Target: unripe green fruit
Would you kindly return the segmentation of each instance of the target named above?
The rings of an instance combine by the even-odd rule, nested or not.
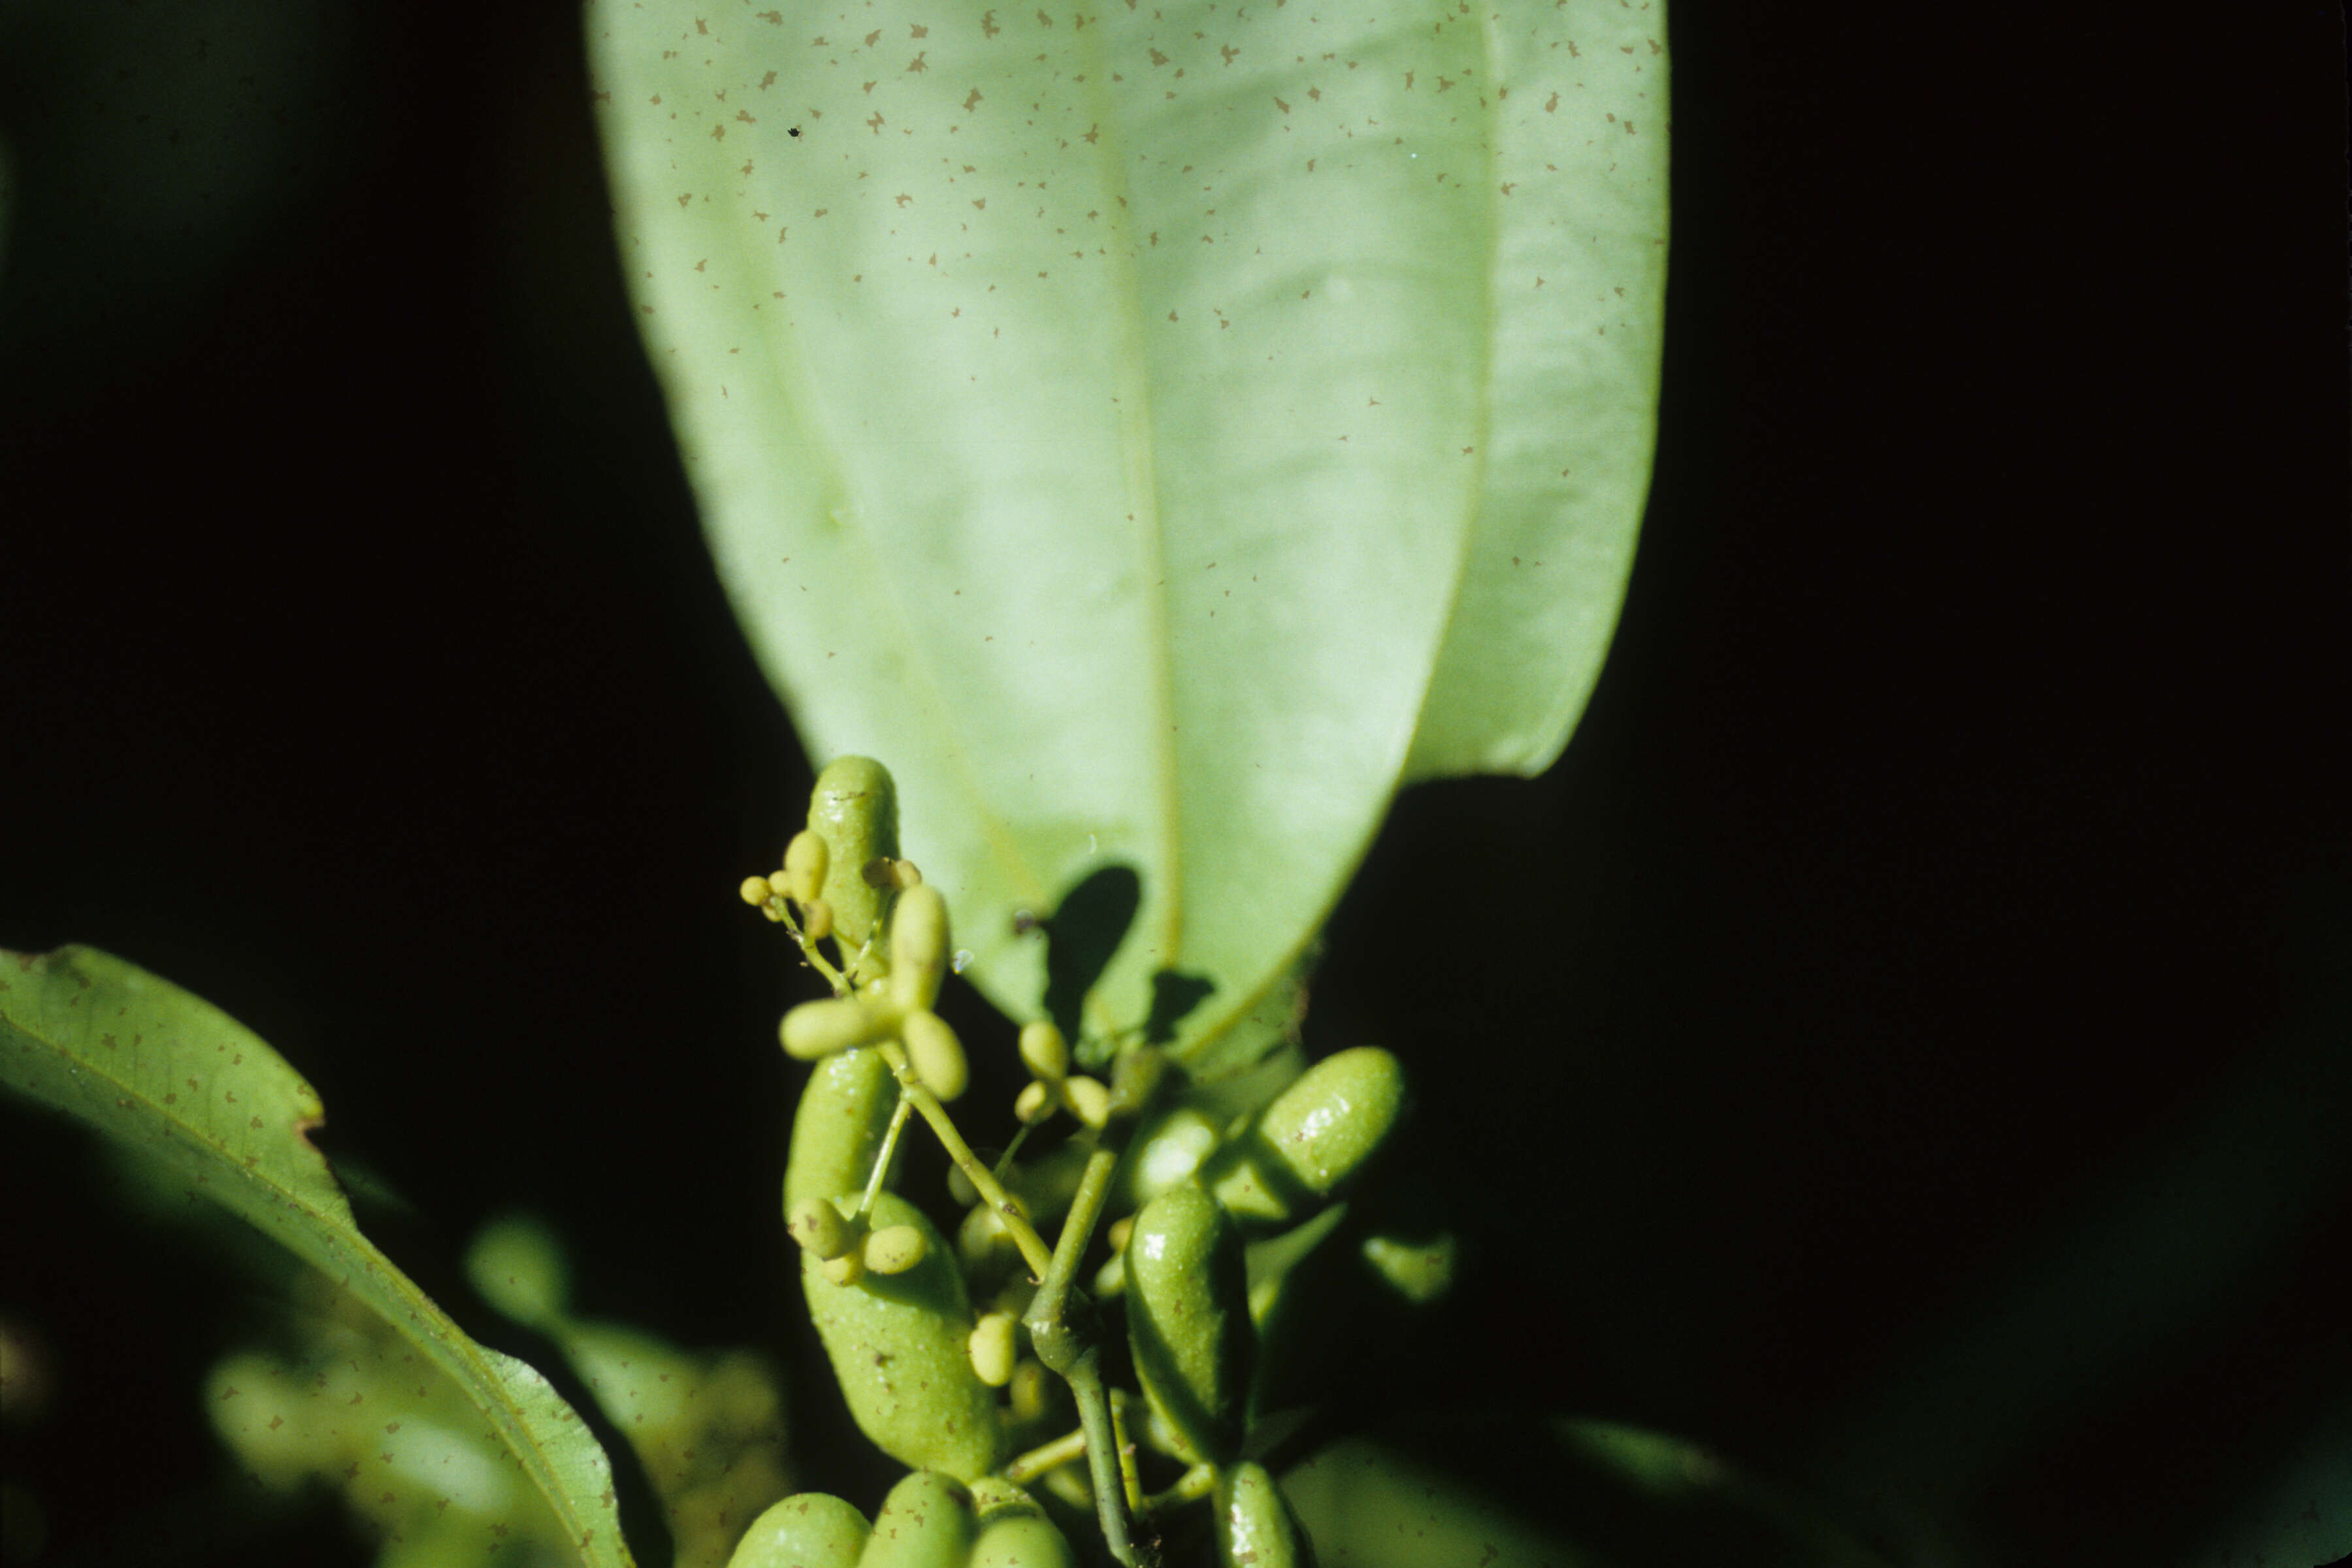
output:
[[[1017,1503],[1001,1504],[982,1509],[983,1521],[970,1560],[970,1568],[1076,1568],[1076,1558],[1066,1539],[1034,1501],[1024,1499]]]
[[[1367,1046],[1341,1052],[1318,1063],[1281,1093],[1256,1120],[1210,1160],[1202,1174],[1221,1205],[1245,1226],[1261,1229],[1281,1225],[1327,1198],[1370,1159],[1393,1129],[1402,1105],[1404,1083],[1402,1068],[1391,1052]]]
[[[972,1494],[956,1479],[932,1469],[919,1469],[895,1485],[877,1514],[859,1568],[967,1568],[979,1531]]]
[[[996,1461],[1001,1440],[996,1398],[971,1365],[968,1342],[976,1323],[961,1273],[925,1215],[896,1194],[879,1193],[869,1218],[877,1234],[905,1226],[920,1233],[924,1255],[903,1273],[869,1273],[849,1285],[835,1284],[824,1272],[828,1266],[803,1256],[803,1281],[808,1306],[852,1415],[869,1439],[903,1463],[967,1479],[986,1472]],[[854,1210],[857,1199],[845,1195],[836,1206]]]
[[[783,1193],[787,1215],[808,1198],[832,1198],[845,1193],[863,1193],[900,1095],[896,1078],[877,1049],[862,1047],[827,1058],[816,1063],[798,1103],[790,1142]]]
[[[841,1499],[822,1493],[803,1493],[779,1500],[755,1519],[737,1545],[728,1568],[856,1568],[871,1529],[856,1508]]]
[[[1345,1050],[1318,1063],[1267,1107],[1258,1124],[1258,1135],[1275,1149],[1300,1184],[1318,1197],[1328,1196],[1377,1150],[1395,1123],[1402,1104],[1404,1081],[1401,1066],[1392,1054],[1373,1046]]]
[[[832,908],[835,931],[845,951],[853,952],[864,945],[881,927],[888,893],[866,881],[862,869],[874,859],[895,859],[898,855],[897,802],[894,784],[886,768],[869,757],[847,756],[834,760],[820,773],[813,792],[806,827],[824,840],[827,850],[822,896]]]
[[[1195,1173],[1218,1144],[1220,1127],[1198,1108],[1179,1103],[1161,1114],[1146,1120],[1131,1142],[1120,1172],[1125,1197],[1139,1208],[1156,1195]]]
[[[919,882],[900,894],[889,923],[890,951],[890,997],[895,1005],[910,1013],[933,1006],[949,967],[950,950],[950,922],[944,900],[937,889]]]
[[[1305,1547],[1305,1537],[1270,1474],[1261,1465],[1247,1461],[1220,1473],[1215,1487],[1215,1529],[1220,1564],[1224,1568],[1311,1568],[1312,1555]]]
[[[1185,1182],[1159,1195],[1139,1214],[1120,1261],[1124,1268],[1129,1335],[1135,1365],[1145,1393],[1187,1460],[1224,1463],[1239,1449],[1254,1336],[1248,1308],[1242,1235],[1198,1182]]]

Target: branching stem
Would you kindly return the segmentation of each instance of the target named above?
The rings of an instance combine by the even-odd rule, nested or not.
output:
[[[905,1101],[926,1120],[948,1153],[984,1201],[999,1215],[1034,1277],[1045,1277],[1052,1267],[1054,1257],[1002,1184],[960,1134],[949,1114],[912,1070],[902,1042],[887,1039],[878,1047],[900,1085]]]
[[[1002,1472],[1006,1479],[1022,1486],[1049,1471],[1080,1458],[1086,1453],[1085,1428],[1080,1427],[1018,1457],[1007,1464]]]

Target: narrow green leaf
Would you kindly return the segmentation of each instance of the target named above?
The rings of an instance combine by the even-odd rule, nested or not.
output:
[[[68,947],[38,956],[0,952],[0,1084],[73,1117],[187,1184],[188,1195],[217,1202],[284,1245],[383,1319],[454,1381],[488,1422],[590,1568],[625,1568],[631,1560],[620,1534],[608,1461],[590,1434],[545,1379],[527,1364],[475,1343],[358,1231],[347,1201],[307,1133],[324,1121],[313,1089],[265,1043],[215,1006],[121,959],[90,948]]]
[[[627,276],[723,578],[757,653],[815,755],[872,753],[898,775],[908,852],[950,896],[978,984],[1016,1017],[1038,1012],[1043,959],[1013,925],[1113,865],[1141,879],[1136,922],[1097,988],[1090,1027],[1134,1026],[1171,995],[1207,993],[1172,1028],[1195,1066],[1243,1066],[1288,1017],[1282,989],[1363,852],[1400,779],[1482,768],[1539,769],[1558,751],[1595,677],[1620,596],[1648,474],[1664,273],[1665,83],[1662,11],[1604,0],[1368,9],[1178,5],[947,13],[895,0],[844,14],[594,0],[589,34]]]

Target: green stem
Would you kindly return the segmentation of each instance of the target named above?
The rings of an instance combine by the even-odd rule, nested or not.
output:
[[[861,1221],[869,1215],[883,1184],[901,1134],[912,1109],[910,1098],[903,1089],[872,1167],[857,1212],[857,1216]]]
[[[1139,1511],[1147,1515],[1210,1495],[1213,1491],[1217,1472],[1213,1465],[1203,1462],[1192,1467],[1167,1489],[1148,1498]]]
[[[1136,1447],[1129,1434],[1126,1417],[1129,1397],[1125,1390],[1113,1387],[1109,1394],[1111,1421],[1124,1496],[1130,1515],[1141,1513],[1144,1502],[1135,1460]]]
[[[806,963],[825,979],[836,997],[847,995],[852,988],[844,974],[823,957],[815,943],[805,935],[803,927],[793,913],[789,900],[780,895],[771,900],[771,904],[793,938]]]
[[[1078,1269],[1108,1195],[1111,1178],[1118,1163],[1118,1152],[1097,1142],[1088,1158],[1047,1268],[1041,1272],[1039,1289],[1025,1317],[1034,1339],[1042,1323],[1051,1332],[1063,1329],[1065,1304],[1073,1289]]]
[[[1106,1547],[1111,1557],[1124,1568],[1138,1568],[1138,1557],[1130,1538],[1124,1489],[1115,1457],[1116,1443],[1106,1390],[1099,1372],[1098,1353],[1091,1345],[1076,1363],[1060,1371],[1072,1387],[1086,1439],[1091,1482]]]
[[[999,1215],[1035,1278],[1047,1274],[1055,1258],[1002,1184],[964,1141],[943,1107],[913,1072],[901,1042],[887,1039],[878,1047],[902,1088],[903,1098],[926,1120],[948,1153],[986,1203]]]
[[[1136,1568],[1138,1559],[1129,1535],[1127,1492],[1118,1456],[1119,1444],[1099,1365],[1091,1310],[1081,1324],[1072,1311],[1075,1278],[1108,1195],[1110,1181],[1118,1162],[1118,1152],[1098,1142],[1090,1154],[1052,1257],[1024,1320],[1041,1363],[1064,1377],[1071,1388],[1085,1435],[1092,1487],[1107,1550],[1123,1568]]]
[[[1016,1458],[1006,1465],[1002,1472],[1006,1479],[1017,1485],[1024,1485],[1035,1478],[1083,1456],[1087,1450],[1084,1426]]]

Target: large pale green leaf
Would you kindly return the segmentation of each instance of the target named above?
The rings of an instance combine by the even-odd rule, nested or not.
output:
[[[1649,471],[1664,273],[1666,87],[1662,11],[1620,0],[1341,6],[1179,4],[983,9],[907,0],[788,10],[699,0],[593,0],[588,26],[625,269],[726,586],[813,754],[871,752],[898,773],[908,852],[950,895],[980,984],[1016,1016],[1035,1013],[1042,958],[1011,923],[1112,865],[1140,877],[1140,913],[1097,994],[1096,1025],[1140,1022],[1161,969],[1214,985],[1179,1027],[1196,1062],[1244,1059],[1402,778],[1546,766],[1581,710],[1612,627]]]
[[[69,947],[39,956],[0,952],[0,1084],[83,1121],[186,1185],[187,1194],[223,1205],[320,1270],[333,1284],[383,1318],[463,1391],[590,1568],[625,1568],[631,1560],[620,1534],[608,1461],[589,1432],[545,1379],[527,1364],[475,1343],[358,1231],[347,1201],[307,1133],[324,1120],[313,1089],[263,1041],[216,1008],[121,959],[89,948]]]

